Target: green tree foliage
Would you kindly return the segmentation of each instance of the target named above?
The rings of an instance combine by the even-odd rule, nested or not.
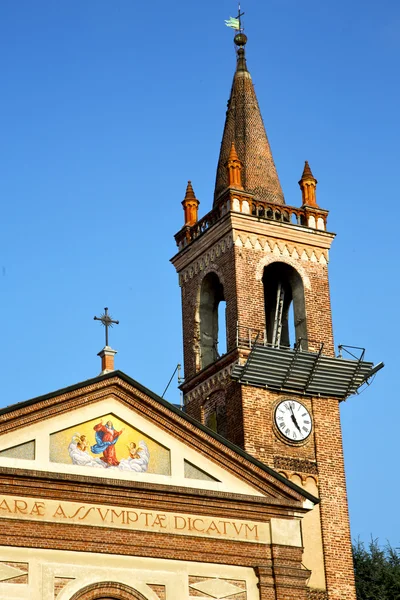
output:
[[[353,553],[357,595],[357,600],[400,600],[400,554],[399,549],[394,549],[388,544],[384,548],[380,547],[377,540],[371,540],[366,550],[364,543],[358,540],[353,546]]]

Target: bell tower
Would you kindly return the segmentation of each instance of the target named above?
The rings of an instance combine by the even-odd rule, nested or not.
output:
[[[302,202],[300,207],[286,205],[245,56],[246,36],[241,30],[235,37],[237,63],[230,95],[217,170],[213,207],[203,218],[197,218],[198,201],[190,181],[184,198],[185,224],[175,237],[178,250],[172,261],[179,275],[182,300],[185,381],[181,387],[184,397],[185,411],[247,452],[320,498],[320,504],[304,519],[303,534],[304,550],[303,563],[312,573],[309,583],[309,599],[355,600],[355,594],[339,410],[339,403],[353,393],[380,367],[364,361],[364,353],[354,354],[336,357],[333,338],[328,273],[329,250],[335,235],[327,230],[328,211],[316,204],[316,181],[307,161],[299,182]]]

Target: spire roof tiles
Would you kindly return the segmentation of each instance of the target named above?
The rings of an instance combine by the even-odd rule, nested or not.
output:
[[[239,47],[237,54],[237,67],[234,77],[229,101],[217,170],[214,201],[214,205],[219,196],[228,186],[228,178],[225,165],[228,161],[233,142],[238,156],[243,165],[242,174],[242,183],[245,191],[254,194],[255,198],[262,201],[284,204],[284,198],[269,144],[250,73],[247,69],[243,39],[238,43]]]
[[[304,180],[315,179],[313,175],[310,167],[308,161],[305,161],[305,164],[301,179],[302,180]]]
[[[187,186],[185,195],[185,199],[196,199],[196,198],[192,185],[191,181],[189,179]]]

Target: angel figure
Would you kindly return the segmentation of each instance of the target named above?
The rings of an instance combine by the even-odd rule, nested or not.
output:
[[[75,433],[73,436],[68,448],[68,451],[73,464],[75,465],[102,468],[107,467],[99,458],[94,458],[88,453],[89,443],[87,439],[86,435]]]
[[[148,464],[150,459],[150,453],[146,443],[142,439],[137,445],[133,442],[130,442],[128,446],[129,454],[129,458],[122,459],[119,464],[119,469],[123,471],[140,472],[146,472],[148,468]]]
[[[129,453],[131,459],[140,458],[139,448],[137,446],[134,442],[130,442],[127,446]]]

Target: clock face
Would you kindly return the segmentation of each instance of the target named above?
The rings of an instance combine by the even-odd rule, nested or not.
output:
[[[275,411],[275,422],[282,435],[292,442],[299,442],[304,440],[310,435],[312,428],[312,420],[309,412],[301,403],[295,400],[287,399],[278,404]]]

